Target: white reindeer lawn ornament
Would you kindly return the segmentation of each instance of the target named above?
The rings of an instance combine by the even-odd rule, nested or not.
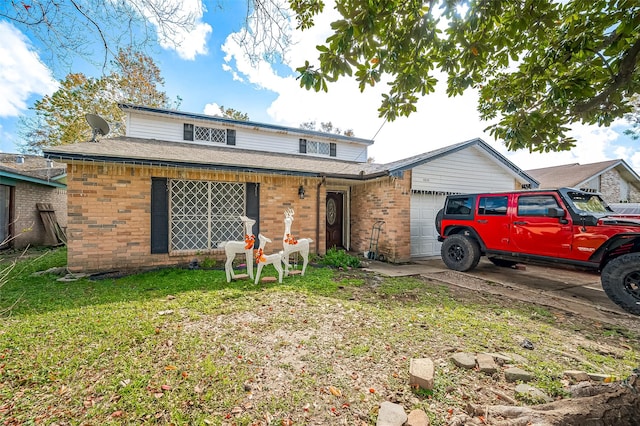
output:
[[[219,247],[224,247],[226,256],[225,270],[226,274],[227,282],[230,282],[237,277],[233,270],[233,262],[237,254],[245,254],[248,275],[253,280],[253,249],[255,240],[255,236],[253,234],[253,227],[256,221],[245,216],[240,216],[240,220],[243,222],[245,231],[245,241],[228,241],[219,244]]]
[[[309,246],[313,240],[309,238],[305,238],[297,240],[291,234],[291,226],[294,219],[294,209],[287,209],[285,212],[285,220],[284,218],[285,228],[283,242],[283,262],[285,266],[285,276],[288,276],[289,262],[289,255],[298,251],[303,258],[302,276],[304,275],[308,262]]]
[[[272,264],[276,270],[279,274],[279,278],[278,282],[282,283],[283,276],[282,261],[282,251],[273,254],[267,255],[264,254],[264,248],[266,244],[273,241],[259,233],[258,237],[260,242],[258,250],[256,254],[256,259],[257,269],[254,283],[258,284],[263,267],[266,265]]]

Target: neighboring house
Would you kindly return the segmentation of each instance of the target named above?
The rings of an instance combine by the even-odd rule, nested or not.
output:
[[[29,246],[54,245],[58,240],[46,231],[37,203],[48,203],[53,207],[59,225],[64,229],[67,219],[66,178],[66,165],[48,160],[40,156],[16,154],[0,154],[0,242],[4,242],[2,248],[13,247],[19,249]]]
[[[607,203],[640,203],[640,176],[622,159],[601,162],[581,165],[577,163],[531,170],[527,170],[528,174],[540,182],[540,188],[550,188],[570,187],[592,192],[599,192]]]
[[[334,246],[362,253],[374,243],[372,230],[376,221],[384,221],[377,243],[380,252],[391,262],[406,262],[412,258],[437,255],[439,250],[434,223],[435,213],[441,208],[445,194],[469,191],[508,190],[537,186],[537,182],[481,140],[476,139],[389,164],[367,163],[368,148],[374,141],[340,135],[141,106],[121,105],[126,115],[128,133],[124,137],[46,148],[44,156],[68,163],[68,268],[74,271],[96,271],[130,269],[187,263],[195,257],[225,257],[218,244],[227,240],[245,240],[239,216],[246,215],[256,220],[254,234],[262,233],[274,241],[264,249],[268,254],[281,250],[284,230],[284,210],[291,208],[295,211],[292,233],[295,238],[312,238],[311,251],[320,254]]]

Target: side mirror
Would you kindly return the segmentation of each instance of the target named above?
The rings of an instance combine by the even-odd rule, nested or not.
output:
[[[563,218],[565,215],[564,209],[553,207],[547,210],[547,216],[557,218]]]
[[[552,207],[547,210],[547,216],[559,219],[559,223],[564,224],[568,224],[569,222],[565,217],[565,212],[562,208]]]

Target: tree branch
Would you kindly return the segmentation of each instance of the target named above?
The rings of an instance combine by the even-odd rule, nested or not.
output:
[[[576,104],[572,109],[575,114],[580,115],[590,111],[597,106],[603,103],[608,99],[610,95],[622,86],[630,81],[632,77],[640,56],[640,38],[638,38],[621,60],[618,72],[614,77],[609,85],[599,94],[588,100],[588,101]]]

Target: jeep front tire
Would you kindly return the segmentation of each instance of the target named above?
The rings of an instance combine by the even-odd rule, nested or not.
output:
[[[442,260],[449,269],[464,272],[472,269],[477,266],[481,255],[479,243],[476,240],[468,236],[461,234],[455,234],[446,238],[442,244],[441,253]]]
[[[609,298],[620,307],[633,314],[640,315],[640,253],[630,253],[618,257],[610,261],[602,270],[601,277],[602,287]]]

